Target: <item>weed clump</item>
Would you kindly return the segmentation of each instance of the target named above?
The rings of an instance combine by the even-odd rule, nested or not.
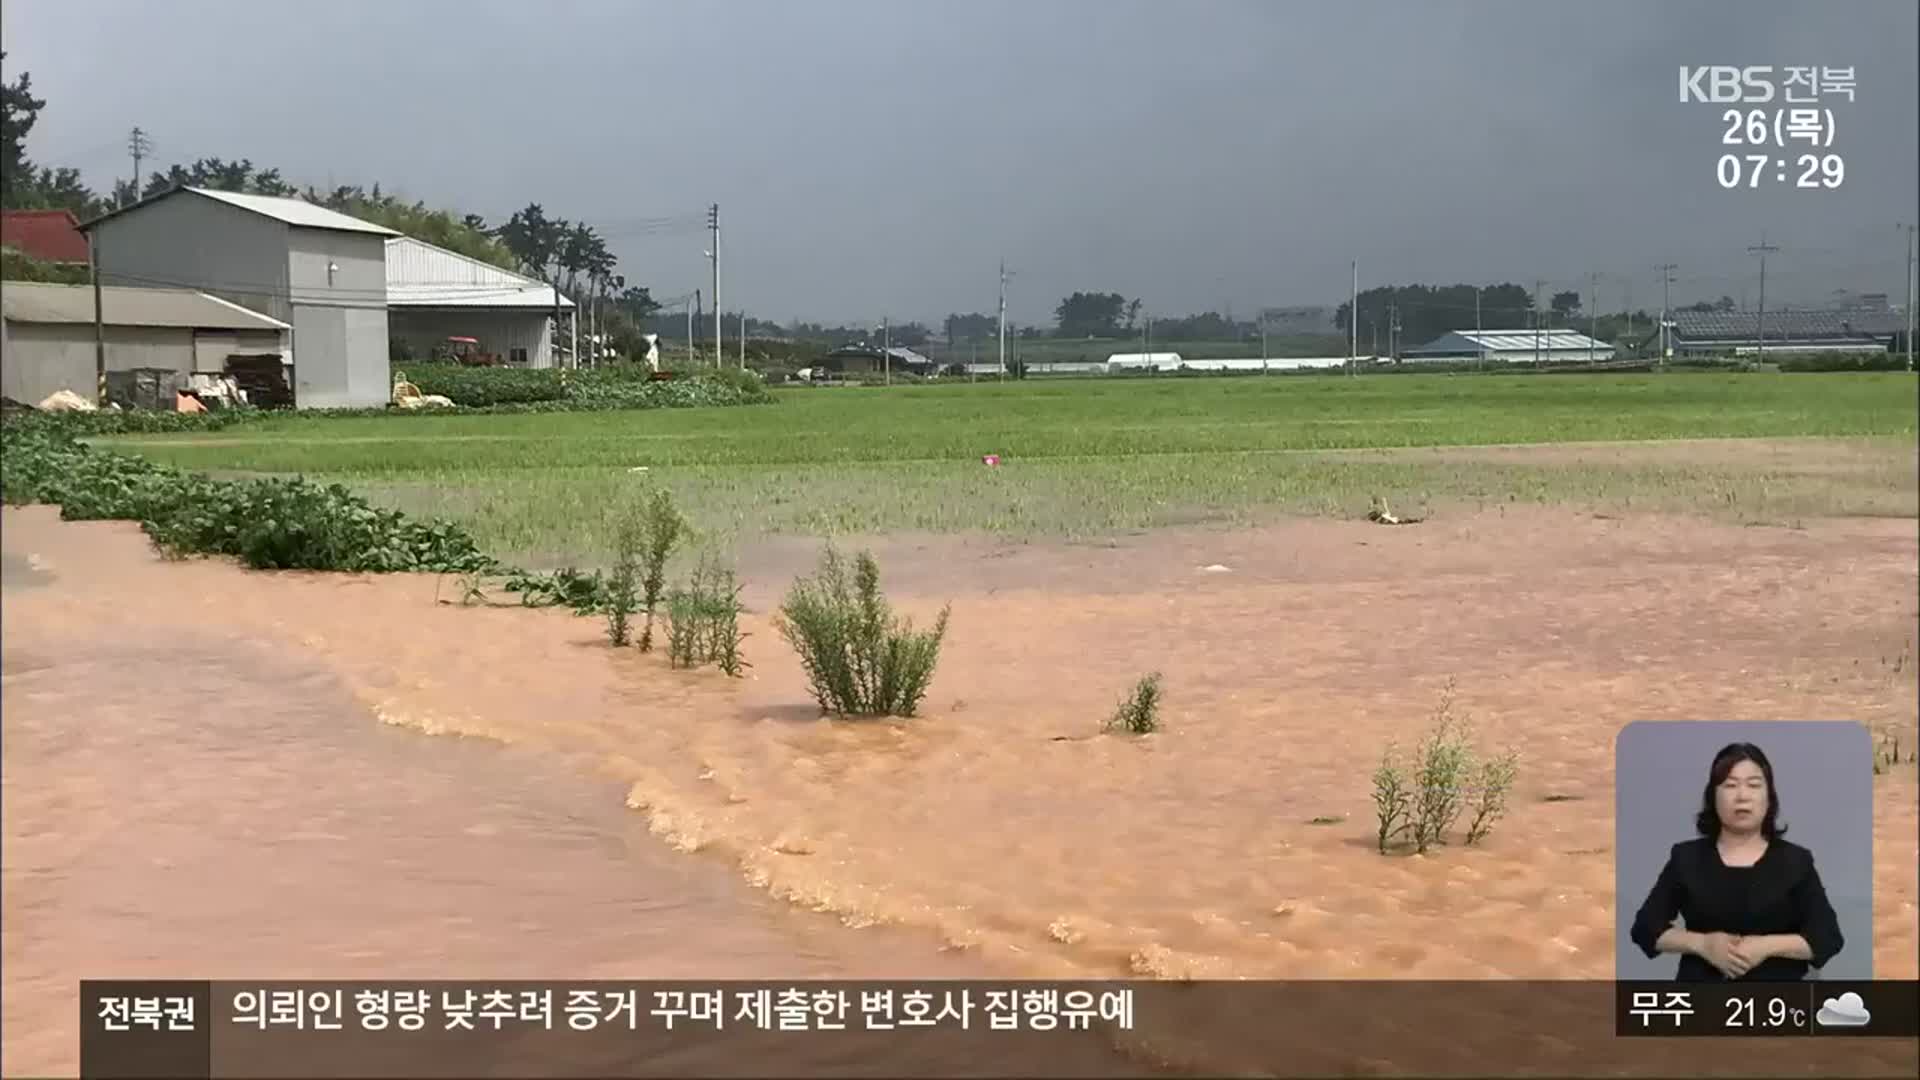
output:
[[[732,570],[704,557],[683,587],[673,591],[667,599],[667,648],[670,665],[686,669],[711,663],[730,676],[739,676],[746,665],[739,647],[743,636],[738,624],[740,587]]]
[[[630,514],[618,521],[615,537],[615,560],[605,590],[605,616],[609,642],[616,647],[625,647],[631,641],[631,619],[640,607],[640,563],[642,536],[639,522]]]
[[[660,489],[651,496],[645,509],[638,540],[644,565],[644,577],[642,583],[645,624],[640,643],[641,651],[651,651],[653,644],[653,632],[656,615],[666,582],[666,565],[674,549],[687,532],[686,521],[674,505],[670,493]]]
[[[1390,743],[1373,775],[1373,800],[1376,812],[1376,846],[1382,854],[1401,843],[1423,855],[1442,843],[1466,810],[1472,811],[1464,842],[1477,845],[1506,813],[1508,799],[1518,771],[1518,754],[1511,750],[1496,758],[1477,760],[1468,723],[1454,713],[1454,684],[1449,679],[1427,735],[1419,742],[1411,768],[1403,765],[1395,748]]]
[[[1155,671],[1140,678],[1129,693],[1119,704],[1106,723],[1105,730],[1139,734],[1150,734],[1160,729],[1159,711],[1162,700],[1161,675]]]
[[[796,581],[775,619],[777,629],[799,655],[815,699],[823,710],[851,716],[914,716],[932,679],[947,626],[949,609],[943,608],[931,629],[916,631],[909,620],[895,617],[880,589],[878,565],[869,552],[857,555],[851,573],[840,555],[829,546],[817,575]]]

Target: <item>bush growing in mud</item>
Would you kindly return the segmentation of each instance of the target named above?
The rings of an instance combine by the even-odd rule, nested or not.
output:
[[[616,527],[615,559],[606,589],[605,611],[609,641],[614,647],[624,647],[629,643],[631,635],[631,619],[639,607],[639,564],[641,536],[639,522],[630,514],[622,517]]]
[[[1159,711],[1162,698],[1160,674],[1156,672],[1141,677],[1106,722],[1106,730],[1127,732],[1133,734],[1151,734],[1159,729]]]
[[[673,551],[688,531],[687,522],[674,505],[669,493],[661,489],[650,497],[636,536],[644,565],[643,594],[645,625],[640,644],[641,651],[651,651],[656,617],[666,581],[666,566]]]
[[[1477,845],[1505,813],[1508,797],[1518,769],[1518,756],[1512,750],[1498,757],[1477,760],[1468,724],[1453,712],[1454,685],[1449,681],[1434,715],[1432,727],[1417,748],[1411,771],[1400,762],[1395,746],[1389,745],[1373,775],[1373,800],[1376,812],[1376,844],[1383,854],[1402,842],[1421,855],[1442,844],[1465,810],[1473,810],[1464,842]]]
[[[738,626],[740,587],[732,570],[711,559],[703,557],[684,586],[671,592],[667,600],[667,642],[670,665],[686,669],[712,663],[729,676],[738,676],[746,665],[739,649],[743,635]]]
[[[948,622],[949,609],[943,608],[930,630],[916,631],[909,620],[894,616],[879,587],[879,570],[871,554],[863,551],[856,558],[852,573],[832,546],[827,548],[817,575],[796,581],[775,619],[777,629],[799,655],[814,697],[823,710],[849,716],[914,716],[931,682]]]

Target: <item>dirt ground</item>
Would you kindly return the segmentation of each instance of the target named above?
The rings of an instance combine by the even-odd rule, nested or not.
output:
[[[899,922],[1028,974],[1336,978],[1610,977],[1614,958],[1612,743],[1621,725],[1644,719],[1854,719],[1915,745],[1916,522],[1858,519],[1784,530],[1532,510],[1395,527],[1303,521],[1255,531],[1152,534],[1075,547],[893,537],[874,546],[901,608],[924,619],[950,601],[953,627],[923,718],[907,723],[824,722],[810,702],[797,662],[764,616],[819,546],[778,542],[745,553],[749,678],[669,671],[662,657],[609,651],[596,622],[553,611],[457,607],[452,581],[245,573],[219,563],[160,564],[129,524],[60,525],[41,509],[7,512],[7,548],[60,578],[87,578],[47,619],[123,618],[153,629],[216,625],[324,660],[389,723],[582,753],[627,785],[656,835],[727,860],[776,895],[858,925]],[[1511,813],[1485,845],[1416,859],[1373,852],[1369,776],[1387,742],[1417,740],[1449,679],[1485,746],[1517,748],[1522,760]],[[1876,780],[1875,969],[1881,976],[1915,976],[1916,769],[1908,765]],[[1144,739],[1098,735],[1100,724],[1130,681],[1151,669],[1166,679],[1166,730]]]

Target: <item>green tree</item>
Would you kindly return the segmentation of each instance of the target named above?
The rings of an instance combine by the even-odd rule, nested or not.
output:
[[[32,95],[30,73],[21,72],[12,83],[0,83],[0,182],[4,183],[5,206],[16,207],[15,198],[23,185],[30,186],[35,172],[25,154],[25,142],[46,102]],[[0,62],[4,62],[6,53],[0,50]]]
[[[1117,293],[1090,293],[1076,292],[1061,301],[1055,311],[1057,333],[1063,337],[1117,337],[1121,334],[1120,320],[1126,304],[1125,298]]]
[[[1550,308],[1557,317],[1565,319],[1579,312],[1582,307],[1582,300],[1578,292],[1569,290],[1555,293],[1550,302]]]

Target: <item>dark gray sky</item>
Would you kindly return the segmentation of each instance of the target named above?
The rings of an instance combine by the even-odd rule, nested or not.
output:
[[[1603,307],[1658,307],[1658,262],[1679,263],[1675,299],[1757,299],[1757,263],[1744,249],[1765,237],[1782,250],[1768,261],[1768,301],[1818,302],[1836,288],[1904,291],[1904,223],[1920,217],[1920,85],[1914,55],[1920,8],[1913,0],[1652,2],[1264,0],[821,0],[649,3],[632,0],[9,0],[2,9],[9,73],[27,69],[48,105],[28,145],[37,162],[78,166],[99,189],[129,172],[125,133],[137,123],[153,137],[159,166],[202,156],[248,157],[306,183],[382,182],[389,190],[498,220],[527,202],[603,228],[630,278],[667,297],[705,284],[704,233],[647,226],[722,206],[724,301],[774,319],[936,321],[950,310],[993,310],[999,257],[1011,267],[1010,319],[1043,322],[1066,291],[1122,291],[1158,314],[1343,300],[1355,258],[1363,284],[1510,280],[1585,291],[1596,272]],[[1856,100],[1833,102],[1842,187],[1799,191],[1791,183],[1725,191],[1716,174],[1727,105],[1679,103],[1680,64],[1853,67]]]

